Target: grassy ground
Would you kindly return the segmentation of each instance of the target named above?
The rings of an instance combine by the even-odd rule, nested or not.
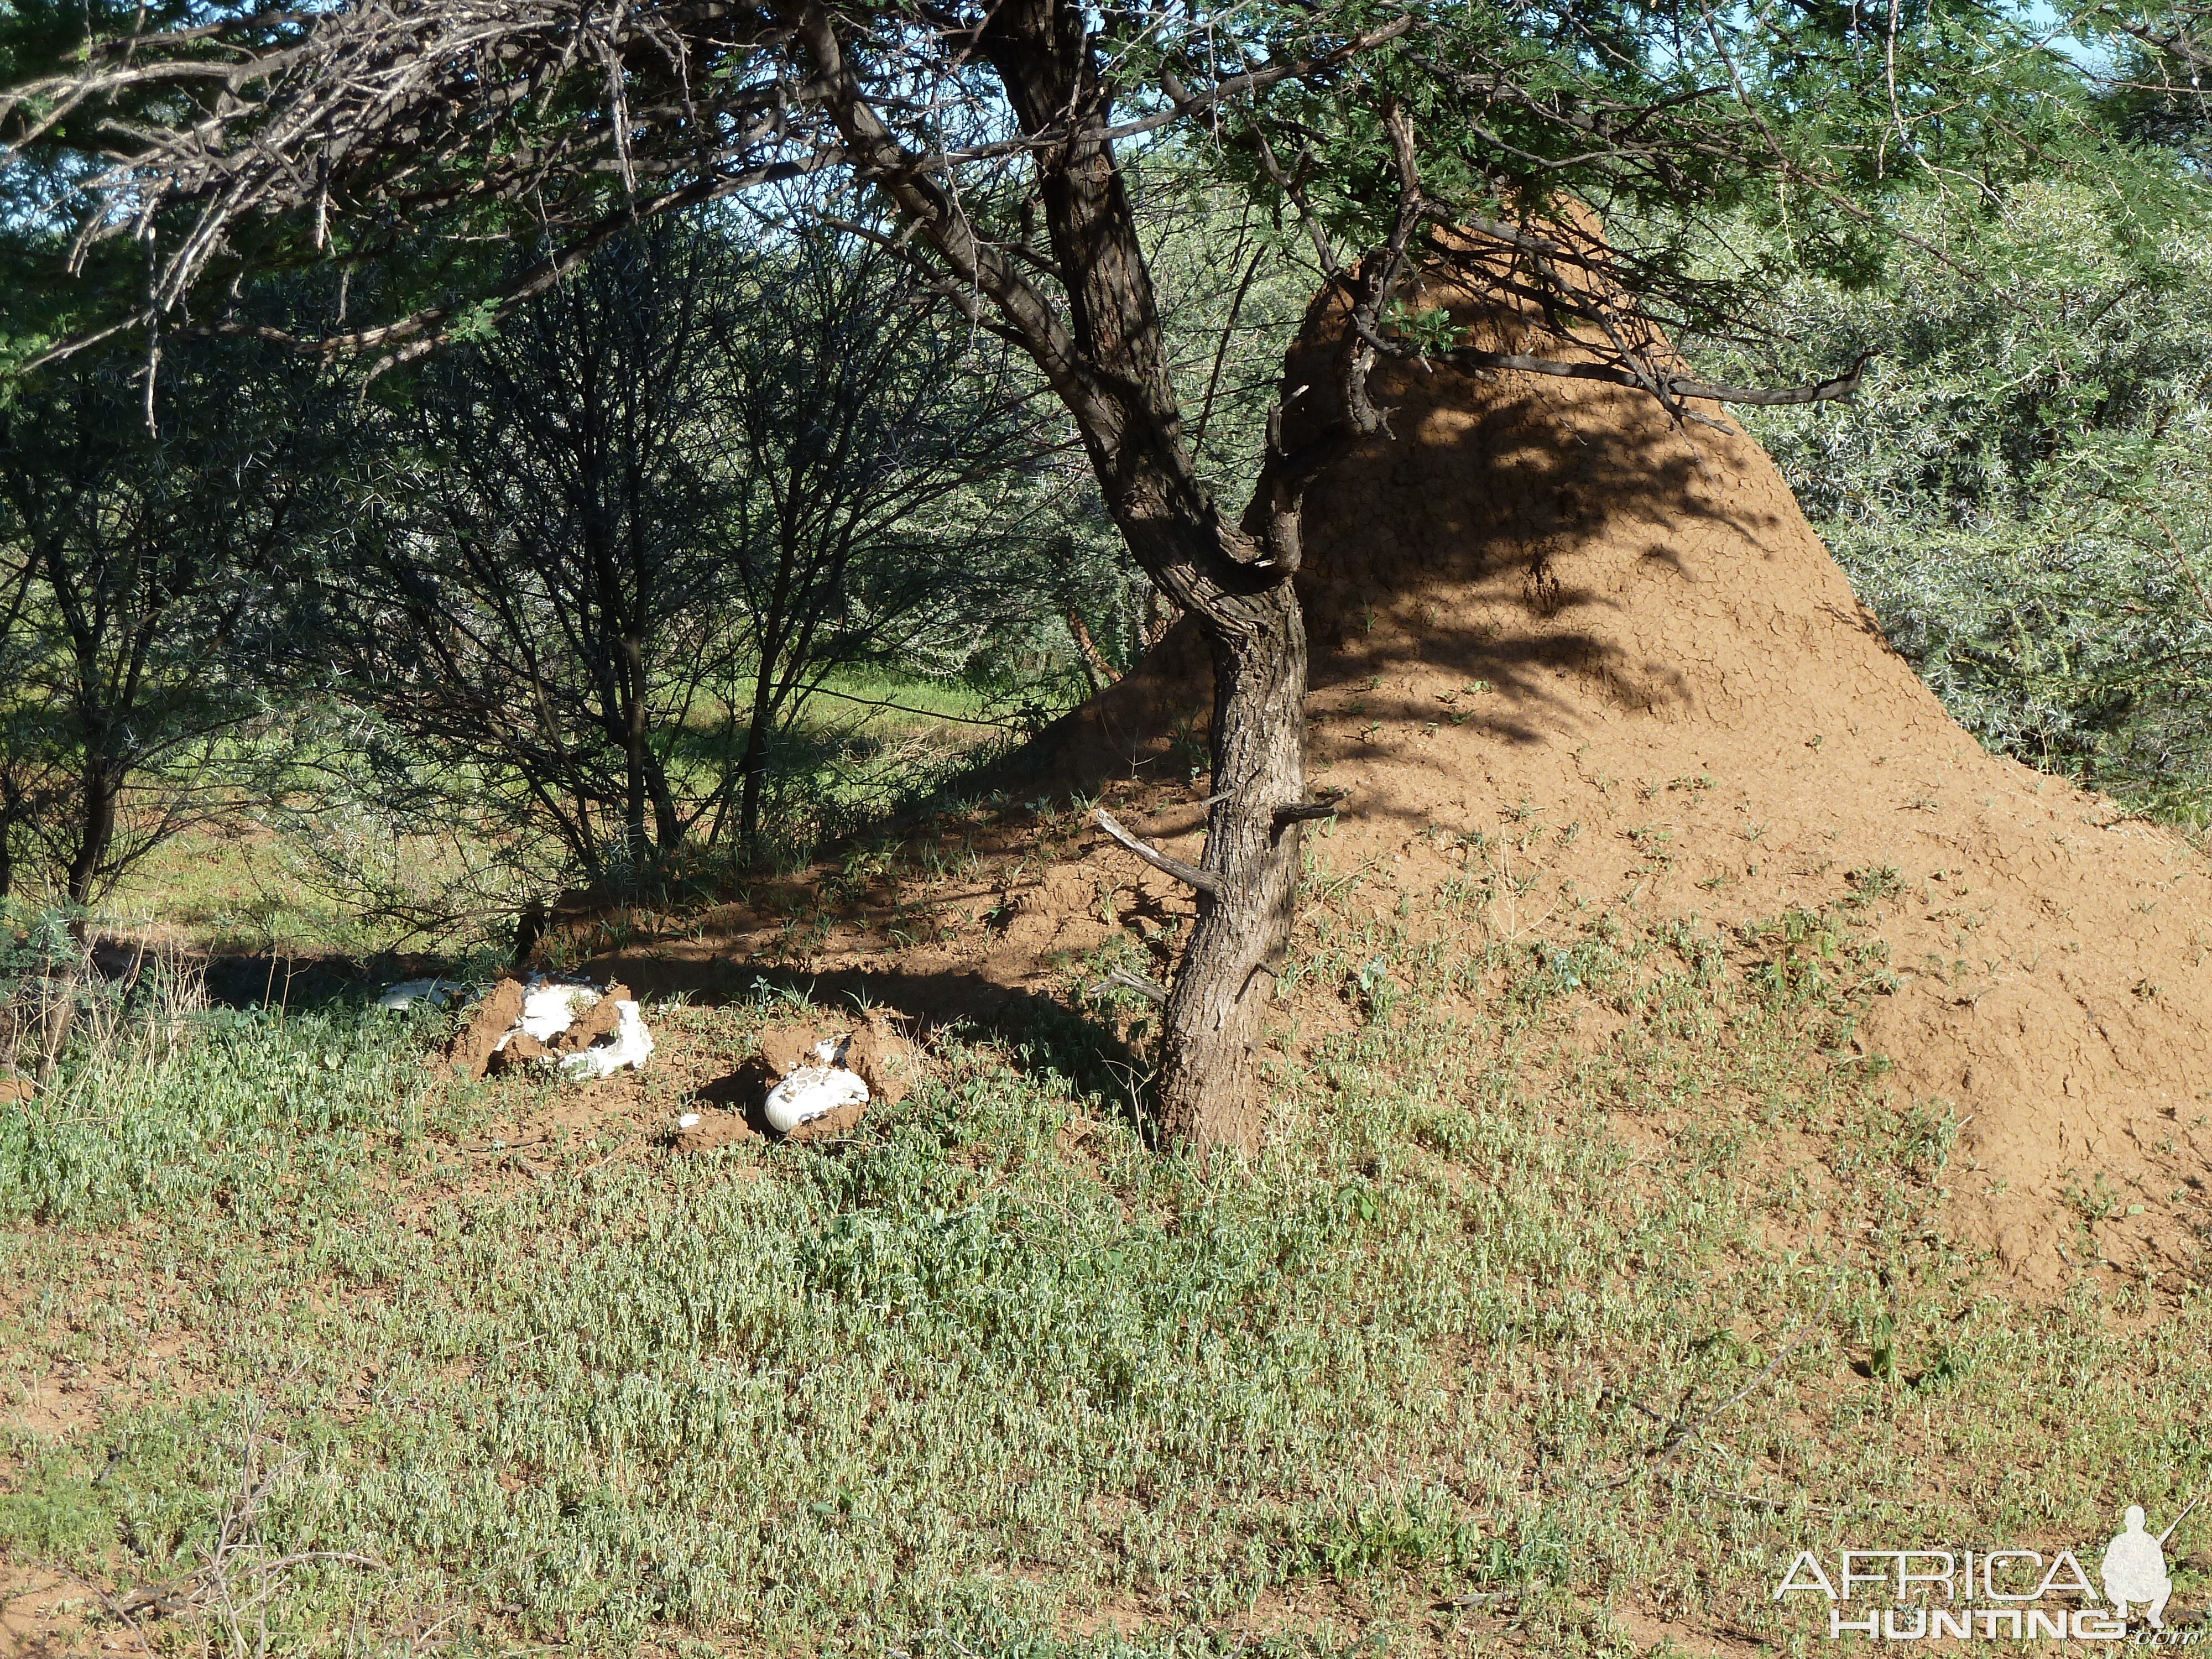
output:
[[[872,817],[888,803],[923,793],[1019,727],[988,695],[964,683],[860,669],[832,675],[780,750],[771,830],[793,827],[765,851],[785,866],[804,861],[820,834]],[[413,949],[466,943],[470,924],[465,920],[449,933],[396,939],[393,927],[363,923],[342,896],[319,885],[315,866],[277,834],[243,812],[220,823],[196,826],[167,841],[133,866],[101,908],[122,929],[168,938],[196,950],[238,955],[335,954],[366,958],[398,942]],[[482,856],[486,844],[464,837],[461,846],[427,839],[405,849],[396,862],[428,872],[427,888]],[[716,849],[700,855],[708,881],[726,879],[727,850]]]
[[[334,902],[307,884],[280,838],[242,820],[222,826],[193,828],[161,844],[131,871],[102,908],[125,926],[159,928],[201,950],[253,955],[282,951],[369,952],[383,942]]]
[[[1276,1036],[1277,1138],[1249,1171],[1200,1169],[1140,1144],[1109,1031],[1069,1012],[1015,1031],[941,1037],[929,1085],[842,1142],[670,1157],[653,1135],[678,1107],[666,1077],[586,1100],[535,1085],[445,1085],[420,1067],[437,1016],[214,1013],[82,1054],[45,1097],[0,1109],[0,1558],[106,1592],[167,1584],[173,1611],[131,1613],[156,1649],[329,1652],[1310,1653],[1351,1650],[1565,1654],[1827,1650],[1824,1609],[1771,1598],[1797,1549],[2101,1543],[2127,1502],[2169,1516],[2207,1476],[2212,1305],[2122,1289],[2032,1308],[2004,1296],[1940,1231],[1953,1124],[1893,1100],[1846,1039],[1882,968],[1847,908],[1726,938],[1619,911],[1462,951],[1428,918],[1368,910],[1355,874],[1314,883],[1316,933]],[[668,1053],[724,1066],[779,1006],[653,1008]],[[2203,1601],[2205,1554],[2180,1538],[2174,1613]],[[87,1587],[84,1640],[131,1636]]]

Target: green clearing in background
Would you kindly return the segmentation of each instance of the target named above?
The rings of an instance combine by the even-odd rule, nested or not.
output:
[[[787,868],[804,866],[823,836],[862,824],[972,768],[1032,720],[987,690],[966,682],[857,670],[833,676],[778,753],[773,862]],[[161,934],[191,948],[220,953],[370,956],[387,947],[462,949],[481,943],[465,921],[447,933],[399,939],[393,926],[362,918],[347,896],[325,889],[282,813],[274,829],[242,807],[161,843],[136,866],[101,908],[118,932]],[[495,849],[489,842],[450,825],[443,835],[410,841],[393,859],[415,869],[457,875],[468,861],[483,862]],[[733,848],[702,849],[683,878],[711,895],[738,878]],[[241,743],[230,760],[234,770],[265,764],[270,757]],[[510,907],[482,925],[512,927]],[[504,951],[505,934],[489,941]]]

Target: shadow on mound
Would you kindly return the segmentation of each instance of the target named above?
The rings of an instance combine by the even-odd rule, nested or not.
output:
[[[1442,716],[1507,744],[1539,744],[1587,722],[1591,706],[1674,721],[1711,717],[1729,702],[1717,610],[1777,603],[1894,660],[1875,622],[1832,569],[1810,571],[1797,544],[1809,537],[1780,479],[1751,479],[1734,447],[1669,424],[1630,392],[1600,386],[1391,365],[1376,375],[1376,396],[1391,410],[1391,431],[1378,434],[1315,483],[1304,508],[1307,562],[1297,579],[1311,649],[1310,695],[1376,723],[1438,718],[1431,686],[1411,697],[1406,677],[1449,678],[1483,689]],[[1004,765],[1002,777],[1085,794],[1121,780],[1164,777],[1202,762],[1212,701],[1211,662],[1195,623],[1186,617],[1132,673],[1047,730]],[[1456,306],[1498,350],[1526,345],[1506,316]],[[1293,381],[1323,372],[1303,343],[1291,357]]]

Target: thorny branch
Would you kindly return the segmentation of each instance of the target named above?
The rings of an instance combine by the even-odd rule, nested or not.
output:
[[[250,1407],[245,1415],[237,1479],[222,1511],[212,1546],[202,1546],[200,1565],[178,1577],[115,1595],[85,1579],[112,1614],[146,1643],[142,1619],[166,1617],[188,1618],[199,1626],[202,1652],[221,1651],[234,1659],[264,1659],[270,1648],[269,1607],[292,1570],[315,1563],[332,1563],[387,1572],[388,1564],[363,1552],[316,1549],[272,1554],[263,1527],[264,1512],[271,1492],[301,1463],[298,1456],[272,1466],[268,1454],[280,1447],[262,1431],[260,1410]]]
[[[1304,191],[1310,150],[1283,164],[1275,145],[1300,129],[1269,109],[1268,92],[1297,82],[1379,86],[1359,64],[1391,58],[1449,93],[1456,121],[1492,152],[1500,180],[1597,167],[1665,176],[1685,165],[1756,164],[1826,191],[1763,122],[1710,13],[1702,21],[1723,73],[1625,94],[1605,76],[1539,91],[1479,44],[1448,65],[1420,49],[1413,10],[1346,27],[1343,0],[1320,0],[1294,28],[1255,33],[1267,55],[1220,36],[1221,20],[1152,7],[1116,17],[1114,38],[1146,50],[1114,58],[1102,72],[1130,114],[1072,109],[1029,131],[1009,131],[1006,107],[969,73],[992,16],[917,0],[872,5],[732,7],[720,0],[358,0],[330,10],[275,7],[222,22],[137,32],[100,44],[70,70],[0,92],[0,140],[12,154],[51,141],[104,154],[106,164],[69,191],[82,205],[74,258],[117,236],[146,244],[149,279],[143,302],[115,326],[153,331],[206,280],[273,251],[245,252],[246,228],[296,222],[306,241],[281,258],[373,261],[438,215],[483,221],[485,234],[523,215],[545,255],[466,307],[439,304],[369,327],[304,338],[226,314],[185,327],[251,333],[331,353],[373,353],[379,371],[432,350],[459,324],[494,325],[640,220],[762,188],[856,175],[889,188],[905,212],[960,224],[944,289],[966,292],[969,320],[1020,337],[1048,359],[1066,342],[1049,302],[1014,269],[1025,261],[1056,287],[1066,280],[1047,257],[984,231],[962,192],[1023,187],[1007,167],[1056,153],[1077,134],[1103,144],[1195,124],[1219,141],[1242,134],[1310,235],[1324,272],[1358,286],[1342,411],[1357,430],[1382,419],[1364,399],[1364,370],[1377,358],[1420,356],[1380,329],[1423,222],[1449,224],[1517,246],[1544,303],[1606,334],[1600,365],[1461,356],[1465,365],[1613,380],[1648,392],[1682,419],[1685,399],[1790,403],[1848,395],[1851,375],[1781,392],[1705,386],[1653,366],[1638,310],[1601,295],[1647,295],[1654,273],[1422,196],[1409,114],[1385,94],[1381,114],[1401,190],[1387,244],[1351,279]],[[1287,501],[1326,456],[1274,452],[1274,497]],[[48,358],[81,349],[106,331],[59,345]],[[1591,36],[1608,70],[1620,48]],[[196,116],[155,112],[181,97]]]

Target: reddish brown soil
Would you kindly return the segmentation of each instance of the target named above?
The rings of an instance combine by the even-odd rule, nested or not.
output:
[[[447,1050],[446,1061],[455,1075],[467,1080],[482,1079],[490,1067],[501,1042],[521,1015],[526,990],[520,980],[501,979],[471,1012],[466,1024],[456,1033]]]
[[[575,1018],[567,1028],[556,1034],[549,1048],[560,1054],[580,1053],[605,1038],[613,1038],[621,1025],[620,1003],[635,1000],[629,988],[617,981],[610,984],[593,1004]]]
[[[521,1070],[552,1056],[554,1051],[527,1031],[514,1031],[501,1046],[489,1056],[487,1071],[502,1073]]]
[[[1956,1231],[2036,1285],[2055,1286],[2083,1194],[2103,1193],[2097,1243],[2112,1262],[2169,1269],[2191,1261],[2211,1161],[2212,868],[2177,833],[2130,818],[2112,802],[1981,750],[1887,644],[1760,448],[1732,429],[1672,425],[1641,395],[1586,381],[1393,366],[1376,376],[1390,426],[1311,493],[1302,588],[1314,647],[1310,716],[1315,782],[1350,793],[1322,858],[1337,870],[1369,862],[1417,903],[1464,866],[1452,839],[1534,817],[1560,830],[1514,872],[1540,878],[1528,903],[1540,909],[1565,882],[1598,902],[1731,925],[1828,905],[1861,887],[1885,895],[1866,912],[1901,983],[1871,1004],[1862,1041],[1893,1063],[1890,1087],[1966,1120],[1951,1179]],[[1033,991],[1053,957],[1189,909],[1180,889],[1093,834],[1071,846],[1008,844],[975,876],[878,912],[877,927],[799,942],[758,912],[732,911],[706,952],[729,964],[764,957],[888,975],[905,1006]],[[1107,792],[1144,835],[1194,859],[1203,814],[1183,788],[1210,702],[1203,657],[1188,629],[1173,632],[1141,669],[1047,735],[1045,784]],[[1533,330],[1431,292],[1494,339],[1530,344]],[[1532,349],[1571,356],[1571,343],[1536,337]]]
[[[772,1133],[762,1112],[768,1095],[776,1084],[798,1070],[822,1064],[817,1045],[848,1038],[842,1063],[866,1084],[870,1098],[805,1122],[780,1139],[797,1142],[836,1139],[853,1133],[873,1104],[895,1105],[903,1099],[926,1065],[922,1054],[898,1029],[904,1017],[872,1006],[854,1019],[823,1018],[768,1025],[756,1036],[754,1052],[732,1073],[700,1086],[688,1102],[699,1121],[677,1129],[671,1144],[678,1153],[692,1153],[761,1138]]]
[[[852,1030],[844,1063],[866,1083],[872,1100],[895,1106],[902,1101],[919,1076],[923,1062],[920,1053],[900,1031],[898,1018],[881,1008],[867,1009]]]

